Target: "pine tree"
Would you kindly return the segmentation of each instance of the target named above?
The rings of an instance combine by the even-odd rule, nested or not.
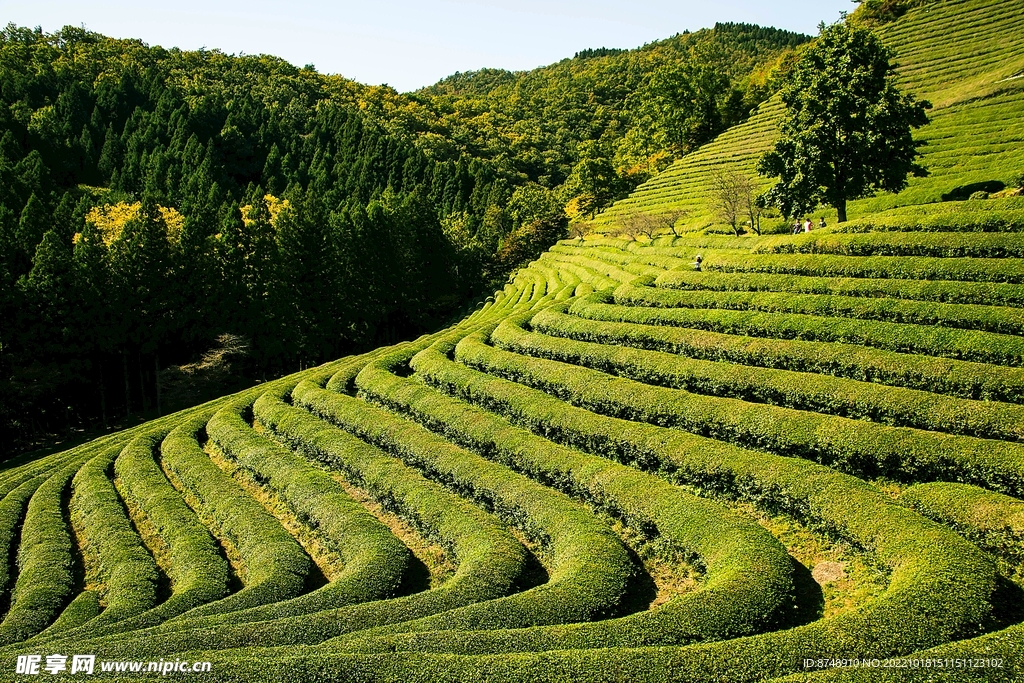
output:
[[[40,243],[46,231],[52,227],[52,217],[44,202],[33,192],[22,210],[15,236],[15,240],[20,253],[18,272],[26,272],[29,268],[37,247]]]
[[[58,358],[66,356],[74,341],[71,328],[71,308],[74,285],[74,273],[72,255],[60,234],[54,230],[48,230],[44,235],[35,252],[32,269],[27,277],[22,280],[27,300],[32,310],[30,327],[24,331],[31,342],[26,345],[37,358]]]

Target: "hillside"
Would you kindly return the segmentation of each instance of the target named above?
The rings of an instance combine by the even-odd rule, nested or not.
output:
[[[1001,188],[1024,169],[1018,151],[1024,140],[1024,129],[1017,123],[1024,115],[1024,6],[1016,3],[995,0],[963,0],[951,2],[926,3],[897,21],[876,29],[896,55],[903,88],[932,103],[931,122],[914,135],[924,141],[922,164],[931,172],[927,178],[914,178],[905,192],[852,202],[849,208],[851,217],[898,206],[967,198],[975,190]],[[759,156],[773,145],[783,108],[776,98],[764,104],[748,121],[680,160],[592,221],[597,231],[606,232],[632,212],[656,214],[670,210],[688,211],[679,226],[697,230],[719,223],[709,200],[712,169],[734,170],[756,178],[754,167]],[[767,188],[771,180],[762,178],[758,180]]]
[[[404,94],[301,68],[269,55],[227,55],[215,50],[185,51],[106,37],[74,26],[51,33],[10,25],[0,31],[0,312],[0,457],[69,436],[159,415],[264,379],[422,333],[460,318],[473,304],[565,234],[567,204],[589,214],[627,192],[673,154],[704,142],[748,114],[772,87],[776,64],[808,37],[781,30],[729,24],[608,55],[596,50],[532,72],[501,75],[502,86],[486,87],[488,73],[455,77],[429,92]],[[613,164],[619,145],[639,131],[657,132],[682,117],[688,127],[644,142],[642,159]],[[206,372],[204,358],[222,357],[228,344],[233,361]],[[665,79],[688,90],[668,92]]]
[[[695,233],[640,241],[598,236],[559,241],[459,323],[433,334],[322,365],[49,456],[10,462],[0,473],[0,609],[0,680],[23,680],[32,656],[95,652],[95,668],[116,680],[160,680],[147,664],[210,667],[201,680],[310,682],[756,681],[1019,681],[1024,669],[1024,197],[937,201],[934,193],[1003,176],[1013,157],[1005,150],[1019,130],[1000,112],[981,122],[985,102],[1012,110],[1016,85],[990,85],[1019,55],[979,43],[955,69],[919,82],[936,106],[929,133],[946,120],[947,142],[929,146],[934,173],[899,196],[863,201],[848,224],[802,235],[728,236]],[[1020,18],[1012,3],[944,0],[922,6],[883,27],[890,40],[901,39],[905,78],[961,26],[1014,26]],[[770,135],[769,107],[666,171],[665,206],[706,203],[698,160],[753,155]]]

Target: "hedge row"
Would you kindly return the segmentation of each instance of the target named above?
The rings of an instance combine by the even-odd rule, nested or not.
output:
[[[980,282],[1024,283],[1024,259],[988,258],[960,258],[881,256],[848,256],[805,254],[740,255],[715,252],[707,256],[702,265],[703,270],[723,272],[756,272],[835,277],[882,278],[917,280],[946,280]]]
[[[224,453],[279,496],[301,521],[320,532],[327,543],[342,559],[345,568],[329,584],[307,595],[279,604],[275,617],[290,616],[390,597],[395,594],[410,566],[412,556],[410,550],[396,538],[386,526],[349,495],[330,475],[269,438],[259,434],[243,420],[239,412],[249,409],[253,401],[245,397],[228,404],[216,413],[206,427],[209,438]],[[250,618],[268,618],[262,610],[253,615],[230,616],[233,623]]]
[[[380,668],[378,680],[389,678],[390,666],[413,660],[443,680],[448,677],[428,662],[487,668],[499,680],[533,680],[530,674],[542,672],[538,680],[603,680],[611,671],[624,680],[710,680],[749,681],[801,670],[804,656],[883,656],[926,647],[975,633],[990,612],[997,579],[993,568],[980,551],[948,531],[899,506],[869,484],[808,461],[751,452],[670,429],[601,416],[568,405],[541,392],[469,370],[439,354],[419,354],[414,363],[417,372],[432,385],[502,413],[519,424],[565,444],[610,457],[667,469],[680,481],[754,501],[767,508],[787,510],[872,551],[893,572],[887,592],[862,609],[797,628],[727,641],[680,648],[648,648],[558,652],[474,659],[448,658],[338,660]]]
[[[977,401],[955,398],[929,392],[812,373],[762,368],[728,362],[693,359],[669,353],[587,342],[530,332],[513,320],[505,319],[492,333],[490,342],[507,351],[580,365],[650,384],[693,392],[825,413],[897,426],[1012,441],[1024,441],[1024,406],[990,401]]]
[[[747,273],[698,272],[691,269],[679,269],[665,272],[654,281],[658,287],[694,290],[760,292],[787,292],[809,294],[828,294],[861,297],[878,297],[962,304],[994,305],[1024,307],[1024,286],[1004,283],[939,281],[863,278],[821,277],[802,275]]]
[[[865,421],[693,393],[646,384],[583,367],[550,360],[519,355],[486,345],[483,333],[467,336],[456,348],[456,359],[471,367],[542,390],[572,404],[600,413],[637,421],[680,428],[701,435],[783,455],[809,458],[840,470],[869,478],[884,476],[903,481],[925,481],[948,478],[978,483],[1017,495],[1024,491],[1024,444],[1013,443],[882,425]]]
[[[589,284],[597,289],[604,289],[622,284],[621,282],[600,274],[592,269],[574,263],[562,262],[558,264],[559,269],[571,274],[581,280],[581,282]]]
[[[982,305],[968,305],[915,301],[896,298],[854,297],[832,294],[800,294],[777,292],[718,292],[666,289],[626,283],[615,290],[615,302],[624,305],[642,307],[703,309],[722,309],[851,318],[906,324],[931,325],[970,330],[976,330],[1020,336],[1024,333],[1024,309]]]
[[[188,493],[196,499],[201,517],[206,517],[216,530],[216,534],[227,540],[237,551],[241,564],[242,590],[224,599],[195,608],[175,619],[225,613],[294,597],[303,591],[312,567],[312,561],[278,521],[210,460],[197,441],[197,435],[203,428],[205,420],[190,420],[173,430],[161,444],[161,455],[164,466]]]
[[[167,479],[152,456],[159,442],[151,438],[142,438],[134,441],[122,451],[114,466],[125,494],[144,514],[167,548],[170,564],[169,571],[172,582],[172,596],[157,610],[160,621],[175,616],[192,608],[224,597],[228,592],[230,568],[218,551],[217,543]]]
[[[309,456],[339,469],[390,509],[402,516],[427,535],[442,544],[458,561],[457,573],[440,588],[378,605],[371,619],[366,619],[360,628],[348,627],[347,631],[408,621],[469,605],[499,598],[517,590],[527,558],[527,551],[494,517],[378,449],[306,412],[266,396],[256,402],[256,413],[267,426]],[[309,382],[301,382],[293,392],[294,401],[315,411],[328,411],[335,395]]]
[[[137,615],[154,606],[161,597],[158,592],[162,576],[154,559],[135,530],[109,475],[120,452],[108,451],[89,460],[77,473],[72,481],[71,509],[78,512],[82,533],[82,541],[93,550],[98,564],[98,580],[103,587],[102,594],[106,607],[93,625],[100,628]]]
[[[967,484],[938,482],[913,486],[904,491],[899,500],[924,516],[949,526],[975,544],[1016,564],[1024,563],[1024,501]]]
[[[41,475],[49,474],[71,461],[78,458],[82,449],[80,448],[72,451],[53,455],[42,458],[37,461],[13,467],[8,463],[3,464],[12,468],[0,473],[0,498],[4,497],[26,482],[31,480]],[[86,445],[91,448],[95,447],[94,442]]]
[[[14,545],[19,535],[20,526],[24,519],[27,504],[40,485],[48,479],[40,474],[20,484],[0,500],[0,596],[5,604],[11,580],[17,573],[16,567],[12,567],[10,560],[15,557]]]
[[[468,653],[685,643],[696,640],[735,637],[784,623],[792,619],[792,563],[784,548],[760,526],[734,514],[716,503],[690,495],[664,480],[608,460],[565,448],[510,424],[507,420],[371,365],[360,376],[360,391],[423,423],[453,441],[606,510],[653,537],[657,535],[679,548],[697,554],[707,577],[700,590],[682,596],[658,609],[598,622],[466,634],[445,632],[352,640],[345,649],[363,651],[381,651],[413,649]],[[431,347],[432,354],[446,352],[443,340]]]
[[[905,212],[893,212],[889,215],[884,214],[855,219],[836,227],[837,232],[859,233],[864,232],[1024,232],[1024,209],[1014,208],[980,211],[949,211],[909,215]]]
[[[81,591],[60,614],[57,619],[37,636],[28,640],[26,644],[31,643],[33,648],[38,649],[40,645],[56,636],[64,637],[68,632],[77,632],[82,625],[89,623],[90,627],[96,618],[103,614],[103,607],[100,603],[100,597],[97,591],[92,589]]]
[[[702,647],[624,648],[597,650],[568,650],[510,655],[464,656],[445,654],[400,653],[388,655],[362,655],[327,653],[320,650],[299,654],[252,651],[241,657],[214,658],[213,668],[224,683],[246,683],[255,679],[269,683],[406,683],[463,683],[467,681],[485,681],[489,683],[539,683],[628,681],[638,683],[703,683],[723,668],[716,656],[732,657],[725,680],[747,683],[766,680],[763,676],[781,676],[794,669],[800,672],[770,681],[781,683],[933,683],[940,681],[999,683],[1016,683],[1024,673],[1019,654],[1024,647],[1024,625],[1018,625],[977,638],[948,643],[913,653],[901,652],[898,660],[942,660],[944,669],[929,667],[856,668],[850,667],[807,671],[801,663],[791,667],[783,656],[769,648],[783,638],[779,637],[764,647],[758,642],[741,639],[731,648]],[[990,658],[1003,660],[1003,668],[966,668],[967,664]],[[837,650],[824,640],[819,651],[829,655]],[[946,660],[958,660],[960,666],[945,665]]]
[[[55,471],[37,488],[29,501],[22,526],[17,556],[18,574],[12,593],[10,609],[0,626],[0,645],[6,645],[24,640],[39,633],[51,623],[71,600],[76,580],[73,554],[75,551],[70,529],[63,513],[64,498],[72,478],[89,454],[72,459],[70,463]],[[106,446],[112,451],[118,446]]]
[[[653,254],[642,251],[628,252],[614,248],[590,245],[589,242],[585,243],[574,242],[570,243],[560,242],[552,247],[549,251],[561,254],[572,255],[589,255],[594,258],[614,263],[624,268],[637,264],[652,266],[664,270],[673,269],[685,265],[685,261],[677,257]]]
[[[956,360],[899,353],[854,345],[762,338],[666,326],[645,325],[634,322],[616,322],[623,317],[643,319],[643,315],[629,316],[633,309],[595,304],[599,293],[572,305],[569,316],[544,309],[530,322],[537,330],[547,334],[603,343],[614,343],[714,360],[723,360],[757,366],[812,372],[929,391],[967,398],[1024,403],[1024,370]]]
[[[555,267],[561,269],[568,265],[573,265],[589,269],[600,275],[617,282],[628,282],[638,277],[638,273],[633,270],[626,270],[606,261],[591,257],[586,254],[567,255],[551,251],[543,253],[538,263],[551,264]],[[634,268],[640,271],[639,275],[649,275],[655,277],[664,271],[659,268],[633,263]]]
[[[1019,258],[1024,256],[1024,243],[1018,233],[994,232],[945,232],[939,233],[919,232],[843,233],[814,232],[802,235],[775,237],[753,245],[751,251],[756,254],[823,254],[853,256],[884,256],[962,258],[966,257],[983,258]]]
[[[436,484],[430,482],[378,449],[301,411],[289,408],[284,416],[277,412],[284,405],[270,396],[260,402],[261,417],[292,437],[310,438],[301,448],[313,455],[312,449],[330,449],[315,455],[351,474],[386,504],[393,503],[412,520],[421,519],[426,523],[435,519],[439,509],[443,511],[443,521],[436,530],[445,546],[478,548],[487,568],[469,556],[460,557],[459,571],[440,589],[382,601],[368,602],[291,617],[276,617],[280,602],[229,614],[222,624],[211,618],[174,620],[160,628],[75,643],[76,647],[103,652],[106,658],[150,659],[195,650],[211,650],[318,643],[341,634],[399,622],[450,608],[455,600],[449,593],[471,581],[456,578],[465,574],[484,577],[486,585],[473,584],[482,594],[462,591],[460,600],[467,601],[505,594],[512,578],[519,576],[526,551],[507,531],[482,511]],[[348,366],[362,366],[364,356],[340,362],[342,371]],[[317,370],[303,375],[322,381],[325,370]],[[262,611],[261,618],[234,623],[234,619],[251,617]],[[291,382],[280,382],[272,390],[286,390]]]
[[[595,519],[586,508],[566,497],[504,467],[457,447],[420,426],[370,404],[348,396],[322,392],[316,405],[306,405],[298,394],[295,403],[313,409],[317,415],[396,456],[452,489],[473,499],[549,549],[552,569],[549,583],[514,596],[472,605],[400,626],[402,630],[458,630],[502,628],[593,620],[613,614],[619,605],[634,569],[626,548],[614,533]],[[406,364],[410,351],[401,350],[363,368],[381,367],[387,370]]]
[[[711,309],[657,308],[626,306],[615,304],[594,304],[587,306],[574,306],[572,312],[577,314],[585,310],[585,317],[650,325],[686,327],[729,334],[862,345],[908,354],[920,354],[1004,365],[1018,366],[1024,363],[1024,338],[1012,335],[978,331],[792,313],[763,313],[755,311]]]
[[[171,595],[162,603],[134,617],[100,629],[94,622],[86,631],[60,632],[60,639],[71,638],[76,644],[85,638],[96,639],[107,635],[154,627],[193,608],[219,599],[228,594],[229,570],[227,562],[220,556],[214,539],[166,478],[154,460],[153,452],[161,440],[157,434],[145,434],[134,439],[122,450],[114,463],[114,471],[121,481],[123,495],[145,515],[167,548],[170,561],[168,572],[171,583]],[[48,637],[56,633],[52,628],[41,634]]]

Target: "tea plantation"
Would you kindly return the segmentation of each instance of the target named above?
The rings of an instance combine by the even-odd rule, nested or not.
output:
[[[100,662],[210,662],[210,672],[179,674],[186,681],[1024,681],[1024,197],[938,201],[958,187],[1008,176],[1020,164],[1024,114],[1024,8],[1017,1],[947,0],[927,3],[880,30],[899,52],[907,85],[936,104],[923,162],[932,170],[901,194],[859,201],[855,221],[800,235],[722,236],[696,231],[641,241],[599,236],[561,241],[462,321],[437,333],[289,376],[56,454],[10,463],[0,472],[0,680],[50,678],[43,668],[52,655],[95,654],[95,678],[165,679],[159,672],[102,672]],[[779,107],[765,110],[652,181],[599,224],[613,233],[616,215],[632,206],[693,206],[696,228],[709,199],[705,176],[717,164],[750,164],[770,142]],[[38,655],[39,677],[14,672]]]

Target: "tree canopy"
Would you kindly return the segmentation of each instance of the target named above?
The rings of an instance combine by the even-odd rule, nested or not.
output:
[[[926,109],[931,105],[899,90],[891,53],[869,29],[841,23],[822,28],[819,38],[801,57],[780,93],[787,110],[778,142],[759,162],[758,170],[762,175],[778,177],[780,181],[767,192],[764,199],[787,216],[803,215],[823,203],[837,208],[840,223],[846,220],[846,202],[882,191],[898,192],[906,187],[910,175],[921,176],[927,173],[916,161],[919,143],[913,139],[912,130],[928,123]]]

